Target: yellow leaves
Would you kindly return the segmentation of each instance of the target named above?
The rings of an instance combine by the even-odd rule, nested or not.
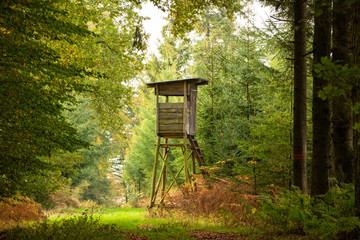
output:
[[[244,181],[249,180],[249,177],[245,175],[241,176],[235,176],[235,178],[241,181]]]
[[[102,140],[100,136],[96,136],[96,143],[97,145],[101,145],[102,144]]]
[[[0,32],[5,35],[8,35],[12,32],[3,27],[0,27]]]
[[[257,210],[256,208],[252,208],[251,211],[252,214],[255,214]]]
[[[223,169],[221,167],[213,166],[215,167],[211,167],[210,170],[214,171]]]
[[[218,161],[217,164],[224,164],[228,162],[232,161],[232,159],[226,159],[224,160]]]

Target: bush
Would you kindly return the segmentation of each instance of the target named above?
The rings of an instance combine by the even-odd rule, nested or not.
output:
[[[98,204],[95,202],[91,200],[86,200],[88,201],[84,201],[80,203],[81,208],[93,209],[98,207]]]
[[[77,239],[90,239],[94,240],[101,239],[125,239],[122,232],[117,229],[114,225],[107,224],[103,224],[99,223],[99,219],[92,216],[88,216],[78,216],[57,221],[50,223],[45,221],[36,223],[26,228],[16,228],[8,232],[6,238],[10,240],[14,239],[32,239],[41,240],[54,239],[58,240]]]
[[[201,175],[196,177],[196,189],[194,192],[192,187],[188,185],[183,186],[182,191],[175,191],[167,198],[165,203],[166,209],[170,211],[172,210],[184,212],[190,216],[196,217],[200,216],[207,217],[214,217],[227,225],[242,225],[246,223],[250,223],[254,221],[256,217],[255,213],[257,210],[258,205],[256,201],[258,196],[251,194],[253,190],[249,183],[243,180],[243,184],[239,185],[226,179],[214,178],[210,180],[205,179]]]
[[[352,232],[360,227],[360,222],[358,218],[354,217],[354,188],[350,185],[346,185],[345,188],[334,187],[325,195],[320,197],[314,198],[304,195],[298,190],[292,191],[284,190],[275,196],[265,195],[261,203],[262,208],[259,212],[259,216],[263,221],[267,221],[274,225],[280,225],[284,233],[302,232],[311,236],[322,239],[334,239],[335,236],[346,235],[346,232]]]
[[[63,187],[57,191],[51,194],[48,199],[44,202],[43,207],[47,210],[58,208],[60,209],[70,207],[79,208],[80,206],[79,195],[79,191],[77,188],[73,189],[69,186],[65,186]]]
[[[33,221],[40,220],[44,218],[44,213],[43,213],[41,205],[25,197],[19,197],[15,198],[5,198],[1,199],[0,204],[0,230],[14,224],[24,221]]]

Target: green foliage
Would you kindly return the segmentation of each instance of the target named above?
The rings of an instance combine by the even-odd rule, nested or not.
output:
[[[116,229],[115,225],[107,224],[101,224],[99,218],[85,215],[86,216],[78,216],[70,218],[62,219],[57,221],[51,222],[39,222],[32,225],[26,228],[16,228],[10,231],[10,232],[6,237],[6,239],[35,239],[39,240],[46,239],[113,239],[125,239],[123,233],[117,229]]]
[[[284,190],[274,197],[269,195],[264,195],[264,199],[261,201],[262,209],[258,213],[259,217],[264,221],[269,221],[274,225],[281,226],[284,233],[295,232],[304,232],[310,236],[322,239],[330,239],[340,232],[347,232],[360,227],[360,222],[358,218],[354,217],[354,188],[350,185],[346,185],[343,189],[337,186],[332,188],[326,195],[313,199],[306,195],[304,195],[298,190],[292,191]]]
[[[0,72],[0,102],[1,106],[0,121],[0,173],[1,177],[0,190],[2,196],[8,196],[20,191],[27,195],[31,195],[32,176],[42,177],[42,171],[58,169],[57,165],[50,162],[42,161],[41,157],[50,155],[56,150],[75,151],[79,146],[83,147],[87,144],[76,136],[76,130],[65,119],[62,115],[64,108],[64,103],[75,104],[73,92],[76,91],[80,93],[90,91],[92,87],[83,83],[81,79],[94,74],[89,72],[81,66],[61,61],[61,57],[54,46],[60,42],[69,42],[74,36],[81,37],[90,36],[90,31],[71,22],[70,18],[63,18],[67,13],[62,7],[65,2],[53,0],[45,1],[36,0],[32,1],[1,1],[0,6],[1,21],[0,52]]]
[[[145,191],[150,185],[150,180],[152,175],[153,165],[155,154],[156,135],[155,132],[155,105],[153,99],[150,101],[142,99],[139,107],[141,108],[139,114],[139,125],[134,127],[129,148],[126,155],[124,178],[128,185],[132,190],[133,195],[132,198],[138,198],[137,194]]]
[[[86,95],[92,99],[91,107],[97,111],[100,121],[96,123],[109,130],[123,131],[127,119],[123,111],[130,102],[131,89],[128,83],[143,67],[142,61],[144,45],[134,44],[133,34],[143,35],[141,28],[142,20],[134,10],[137,6],[131,2],[114,0],[104,1],[100,4],[96,1],[81,1],[59,0],[10,1],[6,0],[0,2],[0,33],[0,69],[0,102],[1,106],[0,121],[0,196],[10,196],[17,192],[34,197],[41,201],[50,193],[62,185],[68,183],[69,176],[74,175],[73,169],[79,164],[79,156],[71,153],[87,146],[93,139],[80,138],[75,128],[64,116],[63,111],[76,105],[78,95]]]
[[[253,26],[251,11],[243,21],[247,21],[248,27],[237,27],[235,23],[223,18],[224,12],[218,9],[202,16],[202,22],[196,26],[197,33],[204,37],[196,42],[194,49],[194,63],[191,69],[194,75],[201,76],[209,80],[209,85],[199,89],[198,131],[200,144],[206,160],[210,164],[222,163],[217,174],[232,175],[246,175],[251,177],[256,188],[274,184],[287,187],[290,178],[289,174],[290,164],[288,160],[291,150],[289,143],[291,128],[291,74],[288,62],[275,59],[275,54],[280,54],[275,43],[265,41],[266,34]]]
[[[357,66],[353,66],[351,67],[347,64],[344,65],[339,62],[333,62],[326,57],[321,58],[321,63],[317,64],[314,69],[315,73],[320,77],[324,78],[328,81],[328,85],[324,86],[324,88],[318,92],[320,98],[325,99],[332,97],[340,96],[345,94],[351,90],[354,85],[356,80],[360,74],[360,68]]]
[[[126,112],[128,112],[133,99],[133,91],[131,82],[144,69],[145,43],[147,36],[142,32],[142,27],[143,18],[135,11],[138,6],[128,1],[110,0],[102,3],[101,8],[96,1],[92,2],[89,6],[93,12],[92,17],[87,23],[89,27],[96,35],[81,42],[83,60],[91,62],[90,67],[92,71],[101,73],[101,77],[87,79],[87,83],[96,86],[96,90],[88,94],[92,101],[91,107],[98,113],[100,126],[104,129],[114,132],[123,132],[127,123]],[[136,33],[143,43],[139,47],[135,40]],[[126,138],[126,134],[123,134]]]
[[[78,134],[83,140],[91,143],[92,145],[88,148],[83,148],[78,150],[78,154],[82,157],[82,162],[77,167],[78,171],[76,174],[68,175],[72,181],[72,188],[81,187],[80,200],[90,200],[95,201],[99,204],[109,203],[112,193],[111,181],[108,177],[109,170],[111,166],[109,160],[114,154],[111,149],[112,143],[110,140],[111,136],[111,132],[101,129],[100,119],[96,111],[91,108],[91,104],[89,99],[79,98],[79,103],[75,109],[67,113],[68,118],[78,130]]]
[[[210,32],[210,35],[199,40],[194,47],[194,59],[195,63],[192,68],[193,75],[197,75],[209,80],[209,85],[199,89],[199,102],[198,129],[201,147],[204,151],[205,159],[211,164],[228,159],[234,160],[229,162],[228,170],[233,168],[234,161],[238,161],[240,156],[243,155],[242,149],[239,149],[237,142],[247,137],[249,133],[247,124],[249,116],[253,114],[255,109],[254,102],[257,95],[258,97],[256,86],[261,80],[257,72],[261,69],[266,71],[266,67],[259,61],[264,55],[255,49],[259,42],[254,41],[255,31],[248,31],[243,28],[236,28],[234,22],[222,18],[224,11],[219,11],[218,13],[214,12],[204,15],[202,21],[206,24],[200,24],[196,26],[199,35],[203,36]],[[224,174],[235,174],[228,171],[224,171]],[[252,41],[246,38],[251,35]]]
[[[164,11],[168,11],[171,20],[173,24],[172,25],[171,31],[173,35],[183,37],[184,35],[192,30],[194,30],[195,24],[198,20],[198,16],[204,14],[209,8],[209,6],[213,6],[217,8],[221,8],[226,14],[222,17],[228,17],[232,18],[235,12],[240,12],[241,6],[239,1],[213,0],[208,1],[204,0],[177,1],[171,0],[152,0],[153,3],[160,9]]]

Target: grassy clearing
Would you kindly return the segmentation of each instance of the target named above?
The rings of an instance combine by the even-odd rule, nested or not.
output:
[[[138,236],[141,240],[141,236],[152,239],[191,239],[187,228],[181,223],[174,221],[174,219],[156,218],[150,218],[146,209],[142,208],[118,208],[110,209],[101,208],[97,209],[69,209],[51,213],[48,213],[50,222],[54,222],[61,221],[65,219],[71,218],[77,215],[91,215],[93,218],[98,219],[100,224],[114,226],[118,230],[125,233],[132,233],[131,237]]]
[[[201,217],[195,219],[187,216],[173,213],[170,217],[165,218],[159,217],[150,217],[148,211],[143,208],[117,208],[111,209],[100,208],[96,209],[70,209],[49,213],[47,221],[28,223],[26,227],[17,227],[7,233],[6,239],[35,239],[39,240],[46,239],[138,239],[154,239],[158,240],[167,239],[249,239],[262,239],[273,235],[252,226],[247,225],[234,227],[224,225],[224,222],[212,217],[207,218]],[[279,236],[275,233],[279,239],[288,239]]]
[[[202,218],[194,219],[190,219],[184,216],[174,215],[170,218],[154,218],[150,217],[148,211],[143,208],[118,208],[110,209],[101,208],[97,209],[69,209],[47,214],[51,216],[47,218],[52,222],[57,222],[65,219],[72,218],[77,215],[90,215],[95,218],[99,219],[99,223],[106,225],[112,225],[122,232],[129,232],[139,237],[143,236],[150,239],[195,239],[190,236],[190,232],[196,230],[200,230],[208,232],[234,232],[244,236],[252,235],[253,233],[252,229],[248,227],[226,227],[219,221]]]

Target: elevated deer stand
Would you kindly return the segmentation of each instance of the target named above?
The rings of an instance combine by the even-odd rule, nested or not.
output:
[[[196,118],[197,96],[197,89],[198,85],[204,85],[209,84],[207,80],[199,78],[191,78],[185,79],[161,82],[147,83],[147,88],[155,88],[156,102],[156,124],[157,142],[156,147],[152,181],[150,203],[150,208],[154,206],[156,201],[158,190],[162,186],[160,203],[162,203],[166,195],[174,184],[178,185],[177,178],[183,170],[185,177],[185,182],[191,181],[188,165],[189,160],[191,156],[191,168],[192,174],[195,174],[195,157],[200,167],[206,166],[198,144],[195,139],[196,131]],[[183,153],[184,159],[183,165],[175,175],[167,165],[168,154],[171,147],[180,147]],[[183,143],[177,144],[172,144],[168,143],[168,138],[183,139]],[[166,171],[170,174],[173,180],[166,190],[166,179]],[[159,155],[163,163],[160,171],[160,175],[157,181],[157,176]],[[173,98],[181,101],[169,103],[169,96],[176,96]],[[165,102],[160,102],[161,96],[165,97]],[[161,143],[161,138],[164,138],[164,143]],[[163,153],[160,152],[160,148],[163,148]]]

